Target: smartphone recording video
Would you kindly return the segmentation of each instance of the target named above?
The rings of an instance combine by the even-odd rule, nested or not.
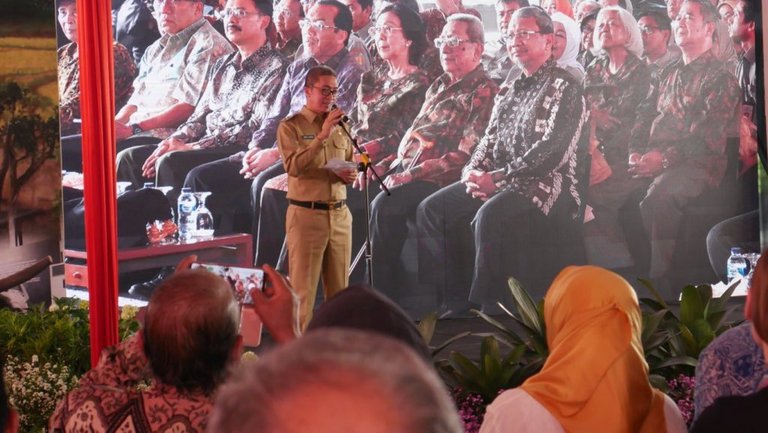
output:
[[[246,268],[222,265],[201,263],[196,263],[192,265],[192,269],[200,268],[205,269],[227,280],[232,288],[235,297],[241,304],[252,304],[251,294],[252,290],[262,290],[264,285],[264,273],[262,269],[254,268]]]

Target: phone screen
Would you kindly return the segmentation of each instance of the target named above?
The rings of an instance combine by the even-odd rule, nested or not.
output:
[[[264,273],[262,269],[254,268],[246,268],[222,265],[201,263],[196,263],[192,265],[192,269],[199,268],[205,269],[221,277],[229,282],[235,297],[241,304],[252,304],[251,294],[252,290],[262,290],[264,285]]]

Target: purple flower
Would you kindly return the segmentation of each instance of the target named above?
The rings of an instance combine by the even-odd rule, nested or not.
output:
[[[690,426],[693,420],[694,408],[693,395],[695,384],[695,378],[684,374],[681,374],[667,381],[668,388],[668,394],[676,403],[687,425]]]

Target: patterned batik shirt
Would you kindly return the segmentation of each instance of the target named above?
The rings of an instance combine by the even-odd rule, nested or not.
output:
[[[56,433],[78,433],[82,432],[99,433],[147,433],[154,432],[203,433],[213,406],[212,397],[199,393],[182,393],[173,387],[155,383],[146,388],[142,385],[151,377],[147,359],[143,352],[140,340],[134,335],[118,345],[105,349],[98,364],[80,379],[78,387],[70,392],[58,405],[49,422],[49,431]]]
[[[80,124],[72,121],[81,118],[80,109],[80,86],[79,79],[80,73],[78,47],[76,43],[69,43],[58,49],[58,74],[59,104],[61,128],[61,135],[68,135],[80,133]],[[137,77],[138,70],[128,49],[119,43],[113,43],[114,69],[115,107],[118,111],[126,103],[133,90],[133,80]]]
[[[276,44],[276,48],[285,58],[289,64],[295,60],[298,50],[302,45],[302,39],[300,34],[295,37],[287,41],[284,40],[278,36],[278,41]]]
[[[641,59],[650,67],[651,77],[654,82],[658,82],[663,73],[664,70],[681,58],[681,52],[677,49],[668,48],[664,55],[654,61],[649,61],[646,56]]]
[[[596,136],[599,149],[613,168],[627,166],[629,149],[628,145],[631,131],[637,118],[637,108],[647,97],[650,89],[651,77],[648,66],[633,54],[628,54],[624,63],[616,73],[611,73],[609,65],[610,61],[607,56],[598,57],[586,70],[584,92],[590,109],[595,108],[606,111],[610,115],[619,120],[620,124],[607,126],[599,124],[596,127]]]
[[[762,350],[754,341],[751,334],[751,323],[744,323],[725,332],[712,341],[700,354],[696,373],[694,393],[695,414],[696,418],[719,397],[736,395],[741,396],[747,395],[757,391],[763,377],[767,373]]]
[[[716,59],[710,50],[686,65],[682,59],[671,66],[661,79],[657,89],[651,89],[649,102],[645,103],[632,135],[631,152],[643,154],[651,150],[661,151],[669,167],[682,163],[701,167],[709,176],[708,183],[713,186],[719,184],[726,167],[725,145],[727,137],[738,121],[739,89],[736,79],[720,60]]]
[[[210,70],[216,59],[233,51],[231,44],[212,27],[204,17],[174,35],[166,34],[147,48],[139,67],[139,75],[134,82],[134,92],[127,104],[136,106],[137,110],[131,116],[128,123],[137,123],[145,119],[156,115],[178,103],[184,103],[195,106],[205,90]],[[165,138],[175,131],[171,128],[159,128],[143,132],[139,135],[149,135],[159,138]]]
[[[489,49],[483,54],[482,61],[485,68],[490,78],[500,85],[508,79],[512,80],[516,79],[521,75],[522,71],[510,58],[503,40],[489,43]]]
[[[306,103],[306,96],[304,91],[306,75],[311,68],[321,64],[312,57],[301,57],[294,61],[288,68],[270,113],[259,129],[254,132],[248,147],[251,148],[258,147],[263,149],[275,147],[276,142],[277,129],[281,120],[291,114],[298,113]],[[357,90],[363,73],[366,71],[363,66],[343,48],[323,64],[331,68],[336,72],[339,91],[336,97],[336,103],[340,109],[348,113],[352,113],[356,105]]]
[[[469,158],[484,132],[491,114],[494,98],[498,91],[498,87],[488,76],[481,65],[453,84],[448,74],[441,75],[427,90],[425,101],[411,127],[405,134],[399,146],[396,158],[392,156],[384,159],[381,163],[391,163],[390,168],[398,167],[402,172],[410,174],[414,180],[428,181],[444,186],[458,180],[461,169]],[[428,143],[424,145],[414,135],[422,136]]]
[[[553,60],[549,60],[530,76],[524,74],[513,82],[507,82],[496,100],[488,129],[477,147],[464,171],[477,170],[491,174],[498,192],[510,190],[530,199],[547,216],[560,195],[568,194],[577,208],[581,202],[577,186],[578,145],[588,113],[580,84],[566,71],[556,66]]]
[[[253,133],[266,117],[278,92],[288,65],[284,58],[267,43],[253,54],[243,61],[240,53],[236,52],[218,59],[215,63],[204,94],[188,121],[179,128],[171,137],[179,139],[186,143],[194,143],[194,148],[199,149],[226,146],[241,146],[245,148],[250,141]]]
[[[429,78],[423,70],[419,69],[408,75],[396,80],[391,79],[388,75],[388,66],[377,70],[364,73],[358,90],[357,109],[354,116],[357,121],[353,124],[352,133],[356,136],[374,162],[396,153],[399,144],[405,132],[409,128],[424,102],[425,94],[430,84]]]

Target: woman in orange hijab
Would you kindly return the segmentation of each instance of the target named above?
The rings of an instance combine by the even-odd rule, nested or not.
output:
[[[541,3],[541,7],[551,15],[556,12],[560,12],[566,15],[571,18],[573,18],[573,9],[570,0],[543,0]]]
[[[555,279],[545,297],[545,320],[550,354],[541,371],[527,380],[521,387],[501,393],[488,408],[480,433],[593,433],[683,433],[687,429],[673,400],[651,387],[641,342],[642,318],[636,295],[631,286],[617,274],[598,267],[567,267]]]

